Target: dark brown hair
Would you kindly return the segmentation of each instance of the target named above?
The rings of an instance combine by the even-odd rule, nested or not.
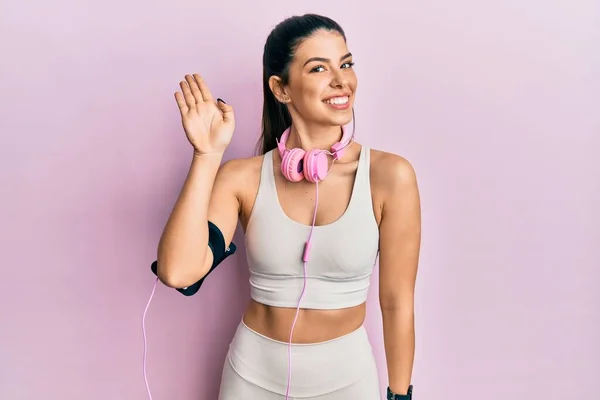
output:
[[[307,14],[288,18],[277,25],[270,33],[265,43],[263,55],[263,94],[262,129],[261,136],[257,145],[257,154],[264,154],[278,146],[276,140],[280,138],[282,134],[292,123],[291,116],[286,106],[276,99],[269,86],[269,78],[274,75],[280,77],[283,84],[287,84],[289,80],[289,68],[297,48],[308,37],[318,30],[337,31],[346,41],[346,36],[341,26],[330,18],[314,14]]]

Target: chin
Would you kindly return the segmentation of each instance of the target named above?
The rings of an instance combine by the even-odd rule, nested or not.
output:
[[[332,115],[328,118],[331,125],[333,125],[340,126],[349,124],[352,120],[353,116],[352,112],[352,108],[348,108],[350,109],[345,110],[342,112],[337,112],[333,115]]]

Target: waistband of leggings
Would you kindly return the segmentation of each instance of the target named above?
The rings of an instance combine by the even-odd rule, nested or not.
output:
[[[366,335],[366,331],[363,324],[358,327],[358,328],[348,333],[341,336],[324,341],[319,342],[307,343],[293,343],[292,341],[291,347],[314,347],[325,346],[325,345],[340,341],[344,341],[349,338],[353,336]],[[242,319],[240,322],[240,327],[249,331],[253,334],[268,342],[273,343],[277,345],[282,345],[288,347],[289,343],[277,340],[264,335],[248,327]]]
[[[293,343],[290,348],[288,343],[272,339],[251,329],[241,320],[229,349],[228,359],[233,369],[244,379],[264,389],[285,396],[288,379],[288,356],[291,351],[291,374],[290,397],[305,397],[318,396],[338,390],[350,385],[362,378],[368,369],[376,368],[371,346],[364,325],[345,335],[326,341],[314,343]]]

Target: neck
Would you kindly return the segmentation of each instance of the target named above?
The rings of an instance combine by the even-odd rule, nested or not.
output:
[[[331,126],[315,125],[299,124],[293,123],[291,129],[290,135],[287,144],[287,148],[301,148],[306,151],[313,149],[318,149],[329,150],[333,144],[341,140],[342,134],[342,130],[341,126]]]

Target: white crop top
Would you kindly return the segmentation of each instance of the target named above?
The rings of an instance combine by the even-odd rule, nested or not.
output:
[[[377,258],[379,246],[379,230],[373,211],[370,183],[370,150],[362,146],[352,194],[348,207],[342,216],[332,224],[313,227],[311,257],[307,264],[307,286],[299,308],[307,309],[337,309],[355,306],[366,301],[372,272]],[[245,238],[247,262],[250,270],[251,297],[257,302],[272,306],[297,308],[304,281],[302,255],[311,226],[302,224],[289,218],[280,206],[275,184],[272,150],[266,153],[263,160],[259,188],[250,219],[247,225]]]

